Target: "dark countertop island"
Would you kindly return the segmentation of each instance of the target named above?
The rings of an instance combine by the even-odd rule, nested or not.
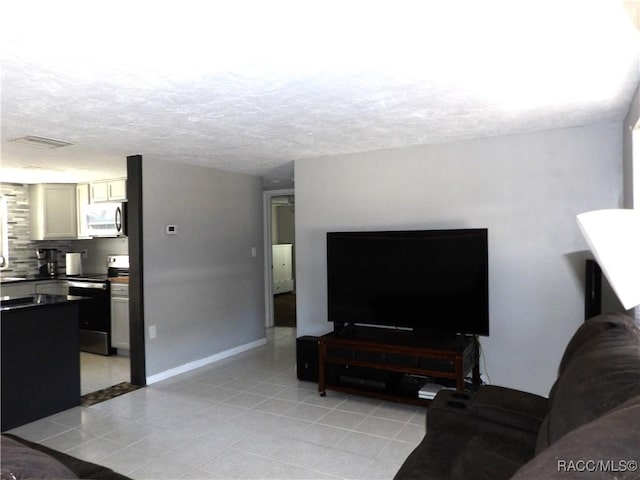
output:
[[[0,276],[0,284],[12,284],[29,282],[40,281],[46,281],[67,280],[76,279],[84,275],[66,275],[65,273],[61,273],[55,276],[47,275],[35,274],[16,276],[6,275],[8,276]],[[106,280],[108,279],[108,274],[106,273],[94,273],[90,276]]]
[[[35,294],[29,294],[15,297],[11,296],[6,296],[0,297],[0,311],[5,312],[25,309],[39,307],[44,307],[74,302],[85,299],[85,297],[69,295]]]
[[[7,430],[73,407],[80,404],[80,362],[78,306],[84,297],[41,294],[35,294],[16,297],[0,297],[1,325],[1,431]]]
[[[27,275],[18,275],[14,276],[8,275],[0,277],[0,284],[8,284],[26,282],[41,281],[45,281],[49,280],[53,281],[58,280],[66,280],[67,278],[64,274],[55,276],[36,274],[31,274]]]

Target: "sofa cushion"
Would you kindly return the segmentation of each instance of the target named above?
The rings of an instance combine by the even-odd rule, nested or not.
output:
[[[602,479],[637,479],[640,459],[640,395],[626,402],[592,422],[573,430],[522,467],[514,476],[512,480],[534,480],[544,479],[548,480],[587,479],[591,480]]]
[[[586,322],[598,321],[612,328],[587,327],[578,329],[593,333],[591,338],[582,337],[580,346],[574,350],[563,366],[563,371],[553,387],[549,400],[549,411],[538,436],[537,451],[541,451],[572,430],[597,418],[611,409],[640,394],[640,329],[627,317],[623,315],[616,316],[608,315],[606,320],[598,318]]]

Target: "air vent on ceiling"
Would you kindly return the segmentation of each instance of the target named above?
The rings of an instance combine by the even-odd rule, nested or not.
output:
[[[49,138],[37,136],[26,136],[19,138],[10,140],[10,142],[37,148],[46,149],[51,149],[64,147],[72,145],[74,143]]]

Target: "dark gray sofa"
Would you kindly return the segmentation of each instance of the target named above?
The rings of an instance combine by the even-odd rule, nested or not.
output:
[[[619,314],[596,316],[582,324],[568,343],[560,364],[557,378],[547,398],[499,386],[482,386],[473,394],[463,394],[447,390],[440,392],[427,409],[427,433],[423,440],[409,456],[395,476],[395,480],[428,479],[467,480],[603,478],[640,479],[638,468],[640,460],[640,329],[629,316]]]
[[[54,479],[59,480],[63,479],[118,480],[130,480],[129,478],[103,466],[82,460],[39,444],[21,438],[11,434],[1,434],[0,439],[0,480],[38,479]]]

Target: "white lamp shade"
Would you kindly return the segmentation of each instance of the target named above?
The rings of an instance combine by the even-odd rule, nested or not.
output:
[[[577,216],[578,224],[595,258],[625,309],[630,309],[640,304],[640,211],[627,209],[609,209],[584,213]]]

